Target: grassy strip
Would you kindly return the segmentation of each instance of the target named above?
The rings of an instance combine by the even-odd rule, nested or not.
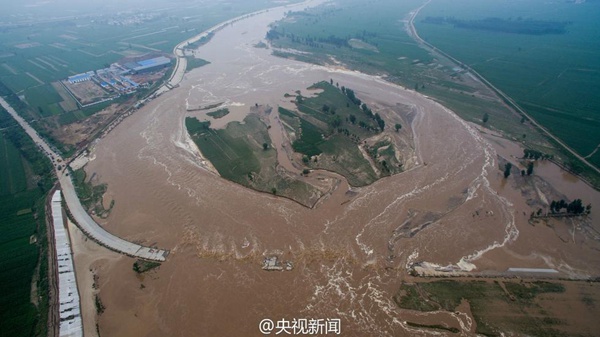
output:
[[[419,328],[428,328],[432,329],[448,331],[453,333],[457,333],[461,331],[460,330],[456,328],[452,327],[449,328],[438,324],[435,325],[431,325],[421,324],[410,322],[405,323],[409,326]]]
[[[219,119],[224,117],[230,113],[229,109],[225,108],[224,109],[220,109],[212,112],[207,113],[207,115],[212,117],[215,119]]]
[[[188,72],[196,68],[197,68],[210,64],[210,62],[203,59],[192,57],[186,57],[187,61],[186,70],[186,72]]]
[[[94,185],[92,181],[87,179],[87,174],[83,168],[72,172],[73,180],[76,192],[83,206],[89,211],[103,218],[107,217],[114,206],[114,200],[112,200],[108,209],[105,209],[103,205],[103,196],[107,189],[107,185],[105,184]]]
[[[210,128],[210,122],[201,122],[194,118],[186,118],[186,126],[192,138],[203,154],[213,165],[223,178],[262,192],[275,194],[292,199],[308,207],[312,207],[319,197],[320,192],[310,185],[277,170],[277,153],[271,146],[271,141],[267,131],[267,126],[261,121],[257,115],[250,114],[244,120],[243,124],[236,122],[229,123],[225,129],[214,130]]]
[[[157,262],[141,260],[136,260],[138,261],[135,261],[132,268],[136,273],[141,274],[161,266],[161,263]]]
[[[508,296],[496,282],[441,280],[443,281],[426,282],[414,284],[403,284],[394,299],[400,308],[422,311],[431,311],[442,310],[454,312],[463,300],[468,301],[474,318],[477,324],[477,333],[490,336],[496,336],[501,331],[510,330],[535,335],[555,335],[559,332],[554,327],[562,322],[554,317],[541,317],[536,314],[531,314],[527,311],[538,306],[536,299],[543,294],[559,294],[565,291],[564,287],[560,284],[547,282],[505,282],[506,290],[514,296]],[[518,312],[520,315],[503,315],[493,311],[499,306],[504,307],[508,306],[508,312]]]

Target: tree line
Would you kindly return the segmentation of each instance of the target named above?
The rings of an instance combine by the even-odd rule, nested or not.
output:
[[[562,199],[558,201],[553,200],[550,205],[550,210],[552,214],[560,213],[564,209],[566,210],[566,214],[591,214],[591,203],[584,207],[581,199],[576,199],[571,202],[572,203],[568,203]]]
[[[349,98],[351,102],[360,107],[367,117],[374,120],[377,124],[381,131],[383,131],[385,127],[385,122],[378,113],[374,114],[370,108],[358,98],[356,96],[353,90],[342,86],[341,91]],[[362,126],[359,121],[359,126],[363,127]],[[366,126],[366,123],[362,122],[365,126]]]

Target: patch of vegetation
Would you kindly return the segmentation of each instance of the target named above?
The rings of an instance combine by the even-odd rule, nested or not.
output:
[[[0,133],[0,195],[12,195],[25,190],[27,186],[27,179],[20,153],[10,140],[6,139],[4,135]]]
[[[147,21],[143,19],[135,24],[125,23],[125,15],[116,10],[108,16],[103,12],[80,7],[76,9],[58,5],[38,13],[41,19],[33,23],[20,24],[24,13],[15,6],[3,7],[3,14],[10,16],[17,12],[15,24],[3,32],[0,41],[1,58],[0,67],[0,95],[7,97],[7,101],[27,120],[40,120],[32,126],[40,133],[50,134],[61,125],[81,120],[97,112],[100,105],[81,110],[70,109],[68,103],[63,101],[56,87],[52,87],[52,83],[76,74],[107,67],[123,58],[138,58],[151,53],[171,53],[176,45],[223,21],[247,13],[273,6],[269,0],[246,1],[234,0],[226,9],[214,3],[206,3],[186,8],[174,6],[158,7],[154,4],[145,4],[145,8],[152,12]],[[63,13],[74,10],[82,14],[57,22],[43,18],[62,16]],[[131,104],[148,93],[143,89],[126,98],[127,104]],[[70,153],[68,147],[54,140],[50,142],[64,153]],[[201,66],[206,61],[189,59],[188,68]],[[196,47],[211,40],[209,36],[197,42]],[[154,82],[154,89],[163,82],[158,80]],[[72,27],[78,27],[75,32]],[[173,64],[169,71],[174,69]]]
[[[447,327],[438,324],[432,325],[421,324],[410,322],[405,323],[409,326],[413,327],[422,328],[426,328],[439,330],[448,331],[453,333],[457,333],[461,331],[460,330],[454,327]]]
[[[433,45],[473,68],[497,87],[509,95],[531,116],[583,156],[590,154],[600,141],[599,135],[591,137],[582,135],[598,135],[599,124],[597,117],[600,100],[596,94],[600,89],[600,60],[594,56],[595,49],[586,42],[598,40],[600,36],[595,17],[586,8],[574,6],[570,2],[544,3],[540,1],[533,1],[508,7],[505,3],[496,3],[491,6],[485,6],[470,0],[454,1],[451,9],[443,8],[432,3],[424,8],[420,15],[434,17],[438,16],[451,17],[459,21],[479,25],[499,24],[511,30],[532,30],[538,33],[555,32],[559,33],[568,28],[568,33],[552,35],[552,46],[547,45],[547,36],[519,34],[496,34],[485,30],[453,29],[451,25],[433,25],[416,21],[416,27],[421,37]],[[524,17],[501,20],[490,19],[471,21],[473,17],[500,16],[509,18],[517,11]],[[560,162],[567,163],[569,159],[564,153],[554,153],[559,146],[550,153],[559,155]],[[539,6],[544,6],[555,14],[539,13]],[[469,43],[456,46],[459,41],[482,41],[477,43]],[[596,166],[600,165],[594,158],[589,158]],[[572,68],[574,59],[580,67]],[[537,149],[547,152],[542,146]],[[467,8],[470,14],[465,16]],[[600,186],[596,177],[596,186]]]
[[[260,191],[290,198],[311,208],[316,202],[321,194],[316,188],[282,171],[277,169],[277,151],[270,146],[271,140],[268,134],[267,127],[256,114],[250,114],[244,119],[244,123],[235,122],[229,123],[225,129],[214,130],[210,128],[210,122],[201,122],[194,118],[186,118],[186,126],[190,135],[202,153],[213,165],[222,177],[247,187]]]
[[[190,49],[196,49],[203,45],[204,45],[210,41],[214,35],[214,34],[215,33],[211,32],[206,35],[202,37],[198,40],[197,41],[192,43],[188,43],[185,48]]]
[[[501,102],[477,94],[482,91],[473,84],[464,68],[458,67],[445,58],[420,47],[407,33],[403,23],[397,20],[423,4],[418,1],[378,1],[376,5],[357,0],[349,0],[339,5],[319,6],[306,11],[289,13],[287,19],[274,24],[267,37],[276,50],[274,55],[322,65],[332,65],[331,56],[346,67],[366,73],[383,76],[388,80],[422,92],[456,112],[461,118],[502,132],[507,138],[519,141],[529,148],[544,152],[558,161],[574,168],[595,186],[600,186],[600,175],[585,165],[576,165],[579,161],[520,116],[508,110]],[[559,22],[573,21],[568,34],[554,35],[552,45],[547,44],[546,37],[538,35],[511,34],[507,37],[501,34],[490,40],[488,31],[465,29],[453,29],[451,25],[434,25],[421,22],[420,18],[441,16],[467,21],[466,12],[481,16],[512,16],[516,9],[504,3],[497,3],[491,7],[472,0],[460,0],[449,9],[433,1],[424,7],[414,23],[420,36],[436,47],[474,69],[496,86],[512,97],[530,115],[583,156],[590,154],[600,141],[596,112],[600,104],[598,93],[600,65],[588,41],[598,40],[599,29],[590,30],[582,27],[597,27],[597,21],[591,13],[568,2],[550,4],[559,15],[550,19]],[[349,47],[330,36],[345,39],[357,39],[376,47],[379,53]],[[539,8],[549,6],[537,0],[517,5],[521,13],[539,13]],[[600,151],[587,160],[596,166],[600,166]],[[308,52],[303,54],[285,52],[283,47]],[[483,113],[488,113],[489,122],[482,124]],[[514,18],[511,23],[529,21],[525,19]],[[574,69],[571,62],[576,62],[582,66]],[[484,41],[464,45],[464,41]],[[546,19],[536,17],[540,22]]]
[[[207,115],[212,117],[215,119],[219,119],[229,114],[230,112],[228,108],[224,108],[212,112],[208,112]]]
[[[7,127],[0,131],[0,254],[0,271],[0,323],[2,335],[15,336],[46,335],[47,327],[48,293],[48,282],[47,249],[44,198],[54,181],[52,165],[47,158],[40,154],[37,148],[21,128],[10,122],[11,116],[0,106],[0,121]],[[37,307],[31,303],[31,287],[38,264],[37,278],[38,302]],[[30,241],[33,236],[34,242]]]
[[[11,143],[18,150],[20,154],[28,163],[34,174],[33,180],[40,190],[44,191],[48,191],[53,184],[53,166],[45,155],[41,153],[35,143],[29,137],[21,127],[12,127],[2,134],[6,144]],[[0,115],[9,115],[6,111],[0,107]],[[20,164],[13,161],[9,165],[13,167]],[[11,148],[11,145],[6,145],[7,147]]]
[[[536,35],[559,34],[566,34],[566,26],[570,24],[567,22],[527,19],[524,20],[520,18],[513,20],[512,18],[506,19],[495,17],[491,17],[479,20],[463,20],[452,17],[427,17],[421,22],[435,24],[448,24],[452,25],[456,28],[479,30],[516,34]]]
[[[319,168],[334,171],[344,175],[352,186],[363,186],[371,183],[381,177],[401,172],[401,163],[396,157],[396,151],[395,146],[389,137],[382,137],[378,140],[369,142],[373,137],[381,135],[385,127],[385,123],[378,113],[374,112],[358,98],[352,89],[333,84],[333,81],[323,81],[313,85],[307,90],[320,90],[312,97],[304,97],[300,94],[295,95],[295,100],[298,111],[289,110],[279,107],[280,118],[286,123],[287,130],[295,136],[292,145],[295,151],[304,155],[310,160],[303,160],[304,164],[312,168]],[[360,144],[365,141],[365,153],[361,153]]]
[[[96,185],[92,182],[94,175],[88,181],[86,171],[82,168],[72,172],[73,182],[78,196],[82,204],[88,211],[93,213],[102,218],[107,218],[114,205],[114,200],[112,200],[108,209],[105,209],[103,203],[103,196],[107,189],[107,184],[100,184]]]
[[[420,296],[418,288],[416,285],[411,285],[407,284],[402,286],[400,290],[393,298],[397,305],[402,308],[407,309],[416,310],[425,312],[439,310],[440,306],[426,299],[424,299]]]
[[[376,142],[372,145],[365,146],[366,150],[371,158],[372,158],[377,167],[380,172],[380,176],[388,176],[397,173],[401,172],[403,164],[400,162],[396,156],[395,146],[393,142],[385,138]]]
[[[268,45],[262,41],[254,45],[255,48],[268,49]]]
[[[139,260],[135,261],[132,268],[136,273],[141,274],[161,266],[161,263],[152,261],[141,260],[137,259]]]
[[[550,206],[550,210],[552,214],[561,213],[562,208],[566,209],[566,214],[571,214],[575,215],[584,214],[591,214],[591,204],[586,205],[588,206],[583,206],[583,203],[581,199],[576,199],[571,202],[572,203],[568,203],[562,199],[558,201],[552,200]]]
[[[548,282],[504,282],[509,295],[496,282],[444,280],[440,281],[426,282],[411,284],[403,284],[394,299],[398,306],[405,309],[424,311],[444,310],[451,312],[455,312],[461,301],[466,300],[470,305],[472,314],[477,324],[477,333],[489,336],[498,336],[499,332],[509,330],[534,335],[561,335],[555,326],[560,325],[561,321],[554,317],[541,317],[529,313],[528,309],[537,307],[537,297],[542,294],[564,292],[564,288],[561,284]],[[504,311],[498,312],[499,308],[504,308],[508,306]]]
[[[527,303],[531,303],[539,294],[548,293],[561,293],[565,292],[565,287],[561,284],[542,281],[537,281],[531,283],[521,284],[509,282],[505,284],[507,291],[512,294],[515,298],[519,300]]]
[[[194,57],[186,57],[187,61],[186,72],[188,72],[196,68],[197,68],[210,64],[210,62],[203,59],[198,58]]]
[[[103,304],[97,293],[94,300],[96,309],[98,315],[100,315],[104,312],[106,308]]]

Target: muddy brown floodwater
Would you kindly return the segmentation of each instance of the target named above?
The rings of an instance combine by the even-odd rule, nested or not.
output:
[[[398,336],[415,334],[391,298],[407,275],[406,265],[419,261],[456,270],[502,272],[511,267],[552,267],[569,276],[599,275],[600,259],[597,242],[583,237],[565,244],[550,227],[529,225],[527,221],[530,210],[520,192],[503,182],[494,146],[475,129],[448,110],[424,96],[374,77],[354,72],[311,65],[272,56],[270,50],[253,47],[264,38],[269,26],[291,8],[277,8],[238,22],[218,32],[209,43],[199,49],[196,55],[212,63],[188,73],[178,89],[169,91],[128,118],[96,145],[93,160],[85,167],[89,174],[96,173],[102,183],[108,183],[107,195],[116,201],[113,211],[103,223],[109,231],[127,239],[172,250],[167,260],[160,268],[139,276],[132,271],[133,260],[124,257],[98,271],[100,296],[106,309],[99,319],[101,336],[261,336],[257,325],[263,318],[341,318],[343,336]],[[414,133],[414,168],[366,187],[349,189],[346,182],[313,210],[291,201],[256,192],[225,180],[210,171],[184,128],[185,117],[199,112],[186,112],[186,108],[223,102],[233,112],[218,121],[221,126],[232,120],[241,120],[255,103],[276,107],[286,102],[284,95],[330,78],[354,90],[367,104],[387,108],[383,114],[387,120],[412,120],[411,126],[402,129]],[[295,264],[293,271],[269,272],[261,270],[263,256],[276,255]],[[469,315],[435,314],[430,320],[454,321],[451,325],[471,329]],[[415,107],[412,116],[393,116],[393,109],[398,103]],[[573,238],[584,234],[574,231]]]

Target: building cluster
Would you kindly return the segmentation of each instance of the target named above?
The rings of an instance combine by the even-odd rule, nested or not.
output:
[[[88,81],[94,81],[103,88],[110,91],[113,89],[118,92],[122,92],[127,93],[136,90],[140,85],[131,79],[130,75],[139,74],[159,70],[167,66],[172,62],[169,58],[163,56],[135,62],[129,62],[122,65],[114,62],[110,67],[106,68],[79,74],[68,77],[68,83],[73,84]]]
[[[148,86],[147,77],[143,74],[153,73],[169,66],[172,61],[168,57],[161,56],[142,60],[124,63],[113,63],[109,67],[101,69],[78,74],[68,77],[64,83],[66,88],[77,101],[80,107],[84,107],[113,99],[121,95],[133,93],[142,87]],[[91,90],[104,93],[99,97],[95,99],[89,104],[90,100],[85,98],[85,91],[77,93],[77,83],[90,82],[101,88]],[[137,77],[139,80],[132,79]]]

